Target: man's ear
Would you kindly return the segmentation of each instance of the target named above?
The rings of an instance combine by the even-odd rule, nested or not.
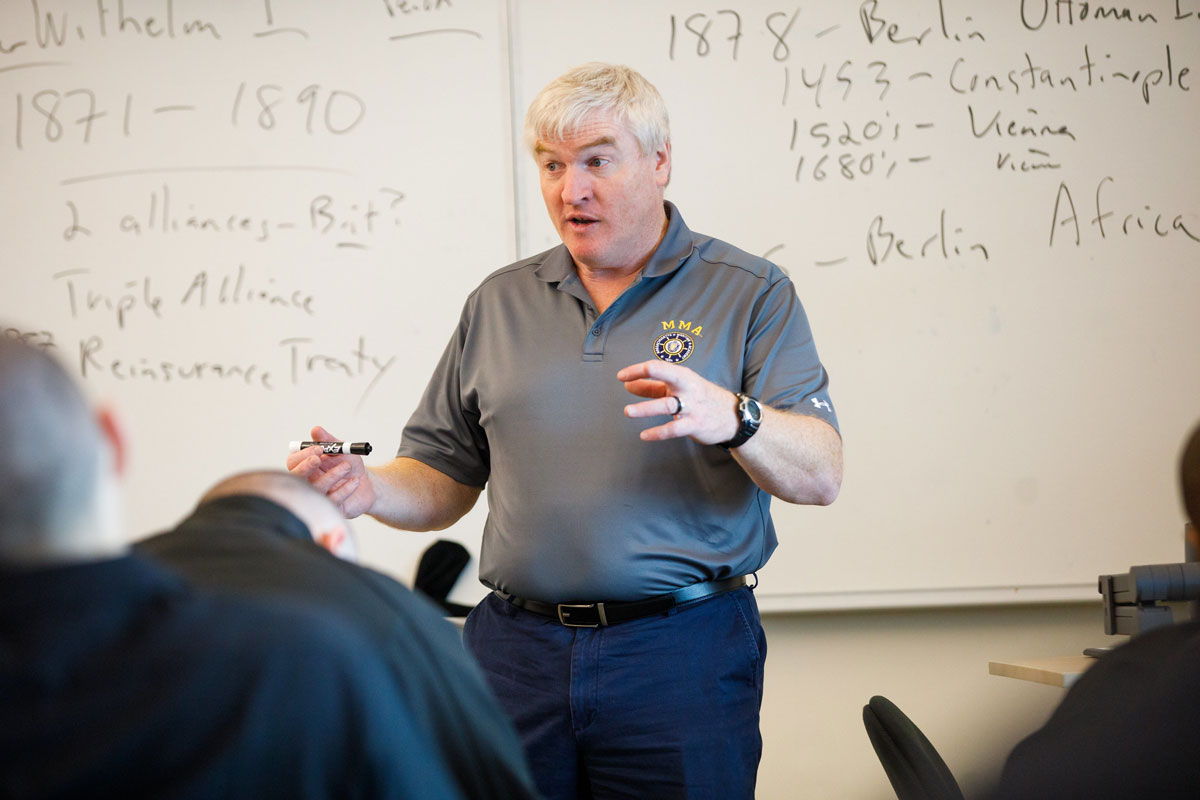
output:
[[[126,450],[124,434],[114,411],[108,407],[101,407],[96,412],[96,422],[103,436],[108,443],[113,455],[113,468],[116,475],[120,476],[124,474],[126,459]]]
[[[656,181],[661,188],[665,188],[669,184],[671,173],[672,162],[671,155],[671,144],[669,139],[666,140],[661,148],[655,152],[654,156]]]
[[[315,540],[319,545],[327,550],[335,556],[339,556],[347,535],[345,528],[341,527],[337,527],[330,530],[317,534]]]

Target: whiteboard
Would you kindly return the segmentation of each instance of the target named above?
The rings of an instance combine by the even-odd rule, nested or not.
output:
[[[215,478],[241,468],[281,466],[285,445],[319,422],[344,439],[372,441],[379,464],[392,453],[470,289],[497,266],[556,244],[528,157],[518,149],[522,112],[537,89],[572,65],[593,59],[631,64],[661,88],[672,116],[674,172],[668,192],[691,228],[776,260],[794,279],[830,375],[846,445],[846,476],[841,498],[829,509],[774,504],[780,547],[760,575],[759,604],[768,610],[1095,598],[1097,574],[1181,558],[1182,517],[1174,481],[1178,447],[1199,416],[1200,202],[1195,188],[1200,6],[1170,2],[1098,7],[1044,2],[691,3],[399,0],[218,4],[187,0],[125,0],[124,5],[44,0],[0,6],[0,239],[6,259],[0,317],[9,334],[52,345],[97,400],[115,405],[126,423],[132,448],[126,491],[134,537],[173,524]],[[407,580],[432,534],[396,533],[365,519],[357,522],[365,561]],[[484,502],[446,534],[477,552]],[[465,603],[482,595],[471,564],[454,597]]]
[[[5,189],[0,199],[0,234],[6,261],[0,313],[6,327],[51,343],[96,399],[116,406],[132,444],[126,486],[130,530],[135,538],[175,523],[214,480],[243,468],[282,467],[290,440],[304,440],[317,422],[346,439],[371,441],[379,461],[390,456],[469,292],[488,272],[515,256],[505,14],[502,5],[463,2],[243,3],[131,0],[122,3],[43,2],[0,4],[0,149]],[[397,533],[364,518],[356,523],[364,559],[410,580],[415,559],[433,536]]]

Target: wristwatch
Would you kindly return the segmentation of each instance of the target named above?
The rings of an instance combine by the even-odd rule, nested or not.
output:
[[[736,393],[737,403],[736,409],[739,417],[739,428],[734,437],[727,441],[719,444],[722,448],[731,449],[741,446],[753,436],[759,429],[762,419],[762,407],[758,400],[748,395],[741,393]]]

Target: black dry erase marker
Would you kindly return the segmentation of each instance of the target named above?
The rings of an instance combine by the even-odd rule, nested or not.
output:
[[[290,445],[290,451],[295,452],[313,446],[321,447],[325,454],[344,454],[369,455],[372,451],[371,443],[364,442],[320,442],[306,441],[302,442],[292,441]]]

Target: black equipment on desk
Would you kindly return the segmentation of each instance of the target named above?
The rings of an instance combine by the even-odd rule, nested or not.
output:
[[[1099,576],[1099,590],[1103,597],[1105,634],[1136,635],[1174,622],[1172,609],[1159,603],[1170,601],[1200,601],[1200,562],[1135,566],[1126,574]]]

